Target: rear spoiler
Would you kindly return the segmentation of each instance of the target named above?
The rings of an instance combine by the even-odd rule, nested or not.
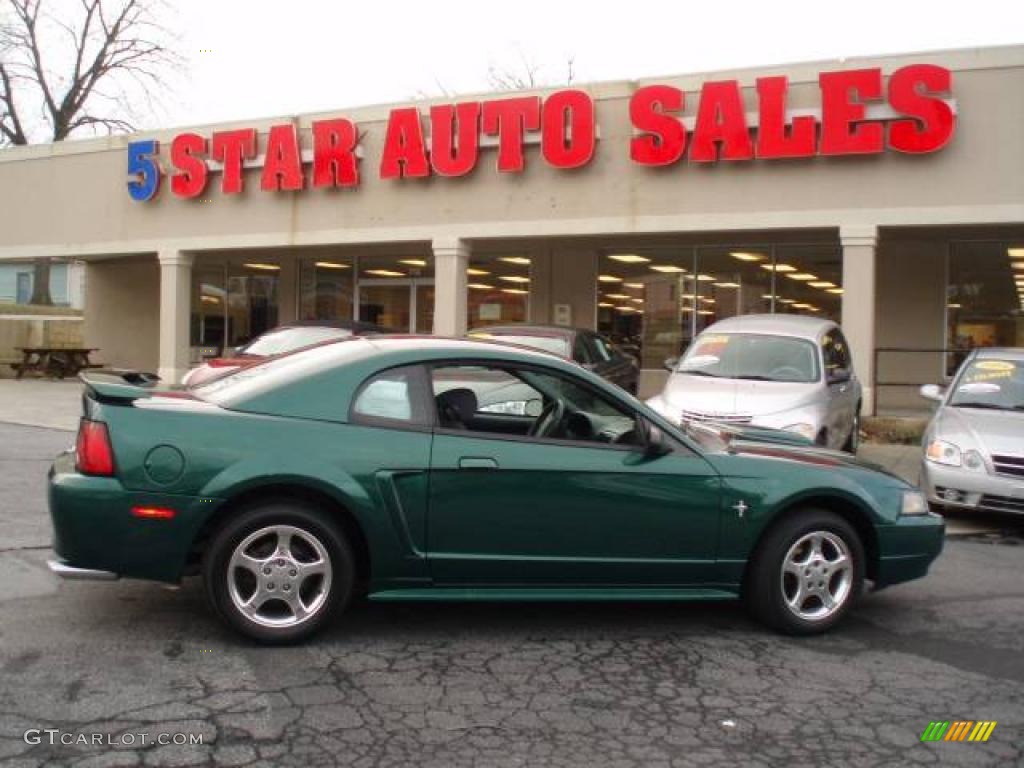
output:
[[[160,377],[152,373],[130,370],[107,369],[109,370],[87,371],[79,374],[79,378],[86,386],[86,395],[101,401],[133,400],[150,397],[160,391]]]

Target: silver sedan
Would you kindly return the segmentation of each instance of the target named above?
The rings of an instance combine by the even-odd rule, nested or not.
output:
[[[950,387],[945,390],[934,384],[921,387],[922,396],[939,402],[939,406],[924,435],[925,456],[923,461],[922,484],[930,503],[937,508],[1015,513],[1024,514],[1024,349],[987,348],[973,351],[960,367]]]

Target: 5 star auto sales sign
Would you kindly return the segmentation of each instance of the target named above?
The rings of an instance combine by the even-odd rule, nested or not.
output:
[[[738,80],[708,81],[693,95],[669,85],[646,85],[634,90],[628,111],[633,133],[626,147],[602,147],[602,151],[624,151],[640,166],[667,166],[684,162],[748,161],[882,153],[887,150],[916,154],[939,151],[954,135],[956,112],[950,71],[936,65],[916,64],[897,69],[885,79],[878,68],[823,72],[819,74],[820,109],[788,110],[786,76],[759,77],[755,84],[757,110],[747,113]],[[574,169],[588,165],[597,153],[599,133],[594,100],[583,90],[568,89],[541,96],[520,96],[431,106],[427,115],[414,107],[394,108],[388,117],[382,151],[373,171],[382,179],[423,178],[433,175],[455,177],[470,175],[481,161],[481,150],[495,145],[497,171],[518,174],[526,168],[526,145],[539,143],[541,160],[556,169]],[[172,195],[189,200],[209,193],[214,172],[219,172],[219,193],[230,196],[244,192],[246,168],[260,168],[260,189],[271,192],[357,187],[366,164],[360,144],[360,126],[343,117],[312,122],[310,150],[303,150],[295,123],[273,124],[263,140],[254,128],[215,131],[209,136],[189,131],[175,136],[166,155],[155,139],[128,144],[128,191],[135,201],[155,199],[166,175]]]

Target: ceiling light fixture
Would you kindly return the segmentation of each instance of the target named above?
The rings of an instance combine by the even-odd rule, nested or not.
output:
[[[787,274],[786,276],[790,279],[797,281],[805,282],[810,281],[817,281],[817,276],[810,273],[797,273],[795,274]]]
[[[650,269],[657,272],[667,274],[684,273],[687,271],[680,267],[672,265],[652,265]]]
[[[366,269],[366,274],[383,277],[405,277],[405,272],[386,269]]]
[[[349,269],[350,265],[342,263],[327,261],[316,261],[314,267],[326,269],[335,269],[340,270],[345,269]]]
[[[529,265],[531,262],[529,258],[523,257],[501,257],[500,260],[504,262],[519,265]]]
[[[774,271],[780,273],[784,273],[797,272],[796,268],[787,264],[761,264],[760,268],[770,271]]]
[[[243,267],[256,270],[271,271],[278,271],[282,268],[278,265],[266,263],[244,263]]]
[[[753,252],[730,252],[730,256],[736,259],[746,262],[755,262],[764,260],[765,256],[761,254]]]
[[[602,283],[619,283],[623,282],[623,278],[612,275],[598,275],[598,281]]]
[[[623,263],[631,264],[646,263],[650,262],[649,258],[634,254],[610,254],[607,258]]]
[[[400,259],[399,263],[410,266],[423,268],[427,266],[427,261],[422,259],[415,259],[411,258],[409,259]]]
[[[515,283],[525,284],[530,282],[530,278],[522,276],[516,275],[504,275],[499,277],[499,279],[505,281]]]

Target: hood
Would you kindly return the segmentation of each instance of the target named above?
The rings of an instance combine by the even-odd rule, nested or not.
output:
[[[946,406],[941,409],[934,422],[932,431],[935,438],[948,441],[966,448],[977,448],[987,455],[1009,455],[1024,456],[1024,412],[1003,410],[994,410]]]
[[[760,443],[781,444],[808,447],[813,447],[814,443],[801,435],[794,432],[766,427],[760,427],[748,425],[739,425],[715,423],[714,425],[704,425],[705,428],[712,428],[726,443]]]
[[[819,395],[818,383],[767,382],[735,379],[713,378],[672,373],[661,396],[663,405],[670,413],[678,414],[683,410],[722,414],[742,414],[757,417],[792,410],[816,401]]]
[[[802,445],[773,442],[735,439],[728,444],[728,453],[737,455],[786,461],[826,468],[841,469],[858,469],[878,472],[896,480],[902,486],[910,486],[905,480],[882,466],[856,457],[844,452],[818,447],[808,442]]]

